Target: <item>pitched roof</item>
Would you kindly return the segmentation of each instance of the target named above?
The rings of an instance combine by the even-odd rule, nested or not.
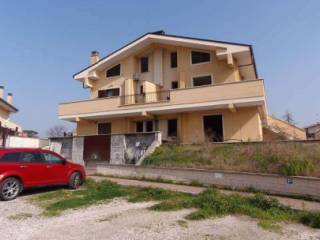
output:
[[[18,112],[18,109],[11,104],[6,101],[2,98],[0,98],[0,107],[2,107],[6,109],[7,111],[15,113],[16,112]]]
[[[251,64],[253,65],[255,77],[258,78],[258,74],[257,72],[255,60],[253,52],[252,45],[248,44],[233,42],[222,41],[216,40],[197,38],[184,36],[165,34],[165,32],[163,31],[157,31],[155,32],[149,32],[139,37],[131,42],[116,50],[107,55],[102,58],[97,62],[85,68],[78,72],[73,75],[73,78],[77,79],[78,75],[84,72],[84,71],[92,69],[96,67],[107,60],[109,60],[116,55],[121,52],[128,49],[138,42],[145,38],[150,37],[163,37],[180,40],[185,40],[196,41],[204,43],[214,43],[220,45],[220,46],[225,45],[245,47],[248,47],[250,51],[251,57]]]

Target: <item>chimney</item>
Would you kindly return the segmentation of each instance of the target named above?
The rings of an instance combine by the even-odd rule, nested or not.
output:
[[[4,92],[4,86],[0,86],[0,98],[3,98]]]
[[[7,98],[7,102],[10,104],[12,104],[13,100],[13,94],[12,93],[8,93]]]
[[[100,57],[99,59],[99,52],[97,51],[92,51],[91,54],[91,59],[90,57],[91,61],[91,65],[92,65],[99,61]]]

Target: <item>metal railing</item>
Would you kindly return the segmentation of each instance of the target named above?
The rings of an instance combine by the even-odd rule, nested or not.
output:
[[[170,101],[170,91],[160,91],[156,92],[152,92],[140,94],[129,95],[125,95],[121,96],[121,105],[140,104],[151,103],[155,102]]]

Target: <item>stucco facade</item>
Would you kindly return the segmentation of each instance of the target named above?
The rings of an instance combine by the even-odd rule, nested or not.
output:
[[[6,128],[7,128],[13,131],[21,132],[22,130],[21,126],[20,126],[12,121],[10,118],[11,114],[15,113],[19,110],[12,105],[13,97],[12,93],[9,93],[6,99],[4,97],[4,87],[2,86],[0,86],[0,126]]]
[[[263,125],[267,123],[267,114],[263,79],[258,79],[251,45],[188,38],[166,35],[162,33],[149,33],[102,59],[98,60],[96,51],[91,60],[92,65],[74,75],[75,79],[81,81],[90,91],[90,99],[83,101],[70,102],[59,104],[59,118],[77,123],[76,134],[80,136],[99,135],[99,124],[108,123],[112,126],[110,133],[132,133],[138,131],[161,131],[164,140],[173,140],[183,143],[199,143],[214,139],[208,137],[208,131],[214,135],[219,135],[219,141],[263,141]]]

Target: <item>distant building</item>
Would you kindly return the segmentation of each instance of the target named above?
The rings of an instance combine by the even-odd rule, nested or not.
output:
[[[4,146],[7,136],[12,135],[18,135],[22,130],[21,126],[15,123],[10,120],[10,116],[13,112],[14,113],[18,112],[18,109],[14,106],[13,105],[13,94],[9,92],[5,100],[4,95],[4,87],[0,85],[0,145]]]
[[[318,140],[316,139],[320,140],[320,122],[318,122],[309,126],[305,127],[307,138],[307,139],[312,140]]]

